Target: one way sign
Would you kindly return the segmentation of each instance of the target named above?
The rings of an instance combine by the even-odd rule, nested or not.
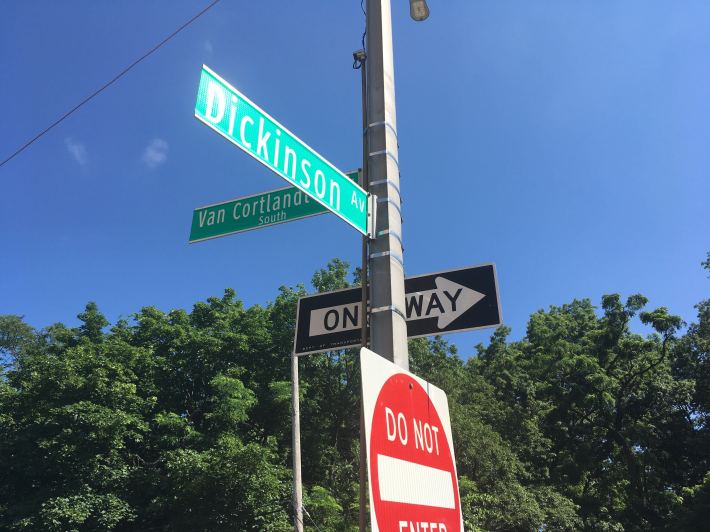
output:
[[[498,326],[502,323],[495,264],[477,266],[405,278],[405,310],[409,338],[470,330]],[[357,346],[360,345],[361,288],[352,288],[300,298],[298,303],[296,335],[294,348],[297,355]]]

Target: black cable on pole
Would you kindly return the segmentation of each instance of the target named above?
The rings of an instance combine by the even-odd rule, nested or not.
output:
[[[122,77],[134,67],[156,51],[175,36],[217,4],[221,0],[213,0],[210,4],[179,27],[159,43],[132,63],[113,78],[91,94],[70,110],[31,139],[24,144],[8,157],[0,163],[1,167],[18,155],[36,141],[72,114]]]
[[[362,50],[366,50],[365,42],[365,38],[367,33],[367,24],[365,24],[365,29],[362,35],[361,43],[362,45]],[[364,0],[361,0],[360,6],[364,16],[367,21],[367,14],[366,10],[364,6]]]
[[[307,510],[304,504],[301,508],[305,511],[304,512],[318,532],[321,532],[320,528],[319,528],[314,520],[310,514]]]

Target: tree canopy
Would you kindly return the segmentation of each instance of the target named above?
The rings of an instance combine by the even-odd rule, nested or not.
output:
[[[77,328],[56,323],[38,331],[13,314],[0,317],[0,529],[11,531],[72,531],[291,530],[290,361],[297,299],[307,291],[301,286],[280,288],[271,304],[245,307],[232,289],[194,305],[191,312],[144,307],[129,319],[110,325],[94,302],[87,303]],[[687,326],[664,307],[649,309],[645,296],[602,295],[597,308],[591,300],[579,300],[533,313],[523,339],[510,342],[505,326],[493,332],[489,344],[476,346],[476,355],[462,360],[454,346],[439,338],[410,340],[411,371],[448,392],[466,530],[536,531],[541,530],[696,530],[706,527],[710,512],[710,299],[697,303],[697,320]],[[301,399],[305,524],[311,530],[357,530],[358,498],[359,364],[354,349],[301,357]],[[336,259],[314,274],[311,284],[320,292],[350,286],[348,264]],[[632,331],[633,319],[649,329],[645,336]],[[710,253],[702,266],[710,271]]]

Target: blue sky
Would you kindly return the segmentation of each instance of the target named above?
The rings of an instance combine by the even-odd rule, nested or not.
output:
[[[710,249],[710,3],[704,1],[430,0],[431,16],[424,24],[410,21],[406,0],[392,0],[406,273],[413,275],[489,262],[497,264],[504,318],[516,339],[523,335],[528,316],[536,310],[588,297],[598,304],[602,293],[645,294],[651,307],[666,306],[689,322],[695,318],[693,305],[710,295],[710,284],[699,264]],[[333,256],[359,263],[359,235],[331,214],[197,244],[186,244],[194,207],[285,186],[281,179],[192,117],[201,65],[205,63],[344,171],[361,165],[360,76],[352,67],[352,52],[359,48],[364,20],[358,1],[223,1],[127,75],[0,170],[0,313],[22,314],[36,328],[60,321],[74,325],[86,302],[93,299],[112,322],[150,304],[165,310],[183,308],[232,286],[247,304],[264,304],[275,297],[278,286],[305,282]],[[6,103],[0,125],[1,160],[196,13],[208,1],[54,2],[5,2],[0,10],[0,99]],[[448,335],[465,356],[492,331]]]

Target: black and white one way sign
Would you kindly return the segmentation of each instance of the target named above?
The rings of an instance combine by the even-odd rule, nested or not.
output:
[[[405,278],[405,310],[409,338],[470,330],[498,326],[502,323],[495,264],[477,266]],[[361,288],[351,288],[299,298],[295,344],[296,355],[359,346],[361,322]]]

